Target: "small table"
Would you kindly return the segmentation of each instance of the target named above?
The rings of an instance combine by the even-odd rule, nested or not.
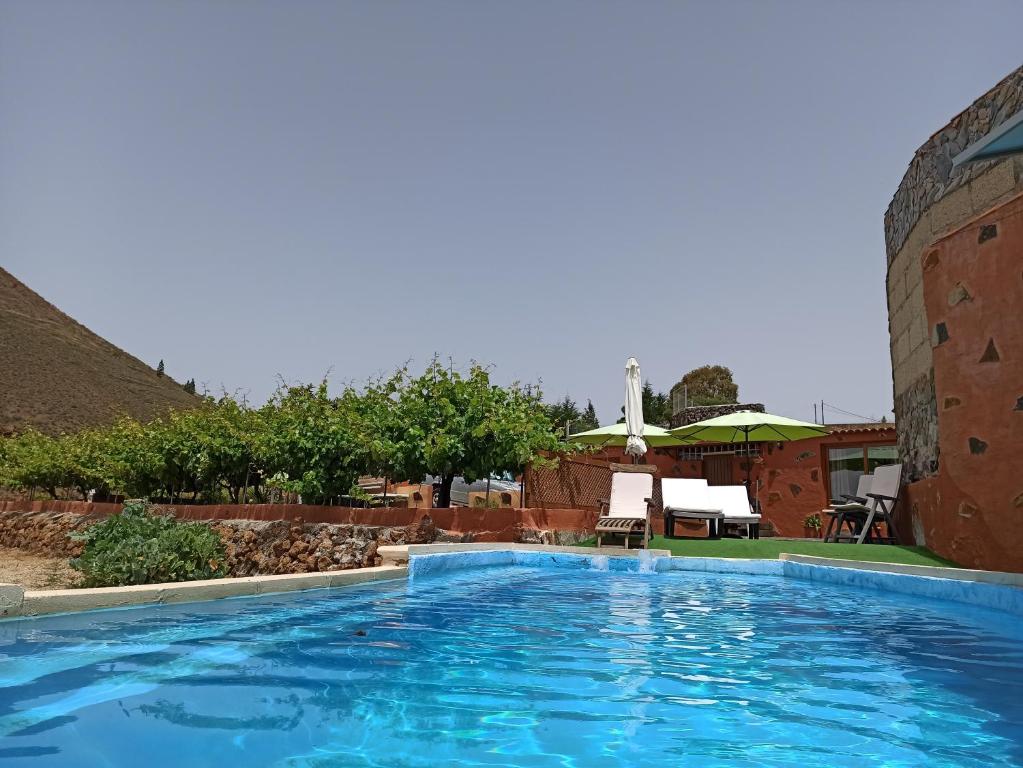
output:
[[[664,529],[666,538],[674,538],[675,521],[679,519],[701,521],[706,521],[708,525],[708,537],[712,539],[720,539],[723,532],[723,526],[720,522],[724,516],[722,510],[679,509],[669,508],[664,510]]]

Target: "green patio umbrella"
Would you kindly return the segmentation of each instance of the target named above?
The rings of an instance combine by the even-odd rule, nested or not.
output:
[[[827,435],[827,429],[822,425],[805,422],[771,414],[748,411],[737,411],[670,430],[670,434],[682,439],[704,442],[734,443],[744,441],[748,446],[749,442],[769,442],[792,441]],[[750,462],[747,462],[746,481],[747,493],[750,494]]]
[[[628,438],[627,425],[623,422],[571,435],[567,441],[587,445],[625,447]],[[673,447],[682,446],[694,442],[674,436],[665,429],[652,425],[644,424],[643,431],[643,440],[651,447]]]

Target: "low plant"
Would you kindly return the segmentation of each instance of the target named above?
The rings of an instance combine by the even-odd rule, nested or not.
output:
[[[91,526],[82,533],[72,536],[85,543],[82,555],[70,561],[72,566],[83,574],[82,587],[134,585],[224,577],[226,556],[223,543],[219,536],[207,526],[197,522],[181,522],[168,515],[154,514],[150,504],[142,499],[125,502],[121,512]]]
[[[819,513],[813,513],[804,519],[804,527],[815,530],[820,530],[822,526],[822,521]]]

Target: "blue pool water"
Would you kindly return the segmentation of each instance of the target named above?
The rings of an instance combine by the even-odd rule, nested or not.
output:
[[[330,591],[0,622],[0,766],[389,766],[555,766],[559,768],[768,766],[947,767],[1023,765],[1023,636],[1016,617],[967,606],[777,577],[683,572],[644,574],[508,566]]]

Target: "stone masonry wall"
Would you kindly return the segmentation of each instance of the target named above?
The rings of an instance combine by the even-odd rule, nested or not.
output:
[[[671,427],[674,428],[744,410],[762,413],[765,412],[765,406],[760,403],[750,403],[740,404],[728,404],[701,406],[690,406],[673,414],[671,418]]]
[[[218,533],[225,544],[229,576],[299,573],[348,569],[375,565],[377,546],[388,544],[428,543],[438,540],[439,532],[427,515],[414,525],[390,527],[320,523],[306,524],[283,520],[271,521],[235,520],[203,521]],[[75,557],[81,554],[82,542],[71,539],[69,535],[81,531],[106,516],[31,511],[0,513],[0,545],[50,557]]]
[[[952,160],[968,146],[982,138],[1007,119],[1023,108],[1023,65],[1012,72],[953,119],[918,149],[886,212],[884,221],[887,252],[889,264],[905,244],[918,221],[930,207],[940,199],[986,174],[997,161],[978,163],[952,170]]]
[[[931,327],[924,304],[923,255],[933,242],[1023,189],[1023,159],[1013,158],[974,164],[952,171],[952,158],[1023,107],[1023,66],[1005,78],[934,135],[916,153],[886,213],[884,222],[888,265],[887,290],[894,401],[900,453],[906,465],[906,478],[911,481],[936,474],[939,467],[938,419],[934,383]]]
[[[438,509],[422,515],[407,525],[372,525],[356,523],[304,522],[300,519],[205,519],[197,521],[214,529],[225,543],[229,576],[299,573],[340,570],[375,565],[377,546],[436,542],[505,541],[523,543],[574,544],[592,535],[593,514],[574,510],[554,510],[546,516],[541,510],[493,510],[463,509],[462,520],[449,509]],[[78,502],[51,502],[43,505],[57,508],[0,511],[0,545],[50,557],[71,558],[81,554],[82,543],[69,537],[119,510],[120,505],[101,505],[104,509],[84,514],[64,508],[99,506]],[[462,530],[445,530],[438,528],[431,514],[447,524],[453,523]]]

